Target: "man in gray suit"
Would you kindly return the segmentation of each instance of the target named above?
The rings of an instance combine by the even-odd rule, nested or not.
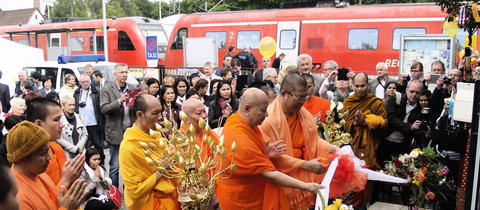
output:
[[[105,130],[105,138],[109,145],[110,153],[110,170],[109,175],[112,180],[112,184],[118,187],[119,183],[119,161],[118,159],[119,155],[119,147],[122,140],[124,132],[127,128],[131,127],[134,121],[133,117],[130,117],[129,111],[129,107],[126,106],[126,102],[130,97],[128,90],[135,89],[134,85],[126,83],[129,71],[127,64],[120,63],[116,65],[114,73],[115,81],[108,83],[102,88],[100,96],[100,105],[101,113],[106,117]]]
[[[10,95],[9,86],[5,84],[1,83],[0,84],[0,101],[2,106],[2,110],[4,113],[8,113],[10,109]],[[2,71],[0,71],[0,80],[2,77]]]
[[[302,54],[298,56],[297,61],[297,67],[300,72],[301,75],[306,74],[313,76],[315,85],[314,91],[314,95],[317,96],[319,96],[318,91],[319,93],[320,86],[322,83],[323,82],[321,77],[320,75],[311,73],[311,71],[313,67],[312,62],[312,58],[310,55],[306,54]]]

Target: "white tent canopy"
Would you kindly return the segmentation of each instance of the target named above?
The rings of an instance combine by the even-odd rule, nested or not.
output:
[[[3,75],[0,81],[2,83],[9,85],[11,95],[13,92],[15,87],[15,83],[18,79],[18,72],[22,70],[24,65],[28,63],[35,62],[44,61],[44,54],[42,49],[31,47],[15,42],[2,38],[0,38],[0,69]]]

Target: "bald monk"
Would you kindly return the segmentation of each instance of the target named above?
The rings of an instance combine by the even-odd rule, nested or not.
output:
[[[147,94],[139,95],[134,103],[133,110],[136,116],[136,120],[133,126],[125,131],[124,138],[120,146],[119,160],[120,170],[125,187],[124,197],[126,205],[129,209],[135,210],[140,209],[172,210],[179,209],[179,205],[177,202],[177,194],[176,189],[172,180],[165,177],[153,167],[147,164],[143,150],[139,144],[140,141],[147,143],[154,143],[157,147],[159,151],[151,151],[152,158],[158,158],[161,152],[157,141],[149,136],[149,130],[155,128],[155,123],[162,117],[161,113],[162,109],[158,99],[151,95]]]
[[[353,78],[354,94],[345,99],[343,103],[344,107],[343,111],[348,110],[349,114],[345,119],[346,123],[345,127],[347,132],[350,133],[353,139],[352,149],[360,159],[365,160],[368,166],[379,169],[376,157],[376,150],[379,146],[382,133],[382,129],[386,127],[388,123],[386,110],[382,100],[373,95],[368,93],[370,86],[368,79],[368,75],[364,73],[357,73]]]
[[[186,131],[190,125],[194,126],[196,132],[195,137],[197,145],[201,146],[203,138],[205,133],[199,126],[199,120],[202,119],[207,120],[208,116],[207,112],[205,111],[205,107],[202,102],[198,99],[187,99],[182,105],[183,112],[189,117],[188,122],[182,125],[181,130]],[[201,147],[205,149],[201,154],[201,158],[205,160],[207,157],[212,155],[208,146],[204,141],[204,147]],[[218,145],[218,135],[212,130],[208,134]]]
[[[46,130],[49,134],[51,138],[50,145],[48,152],[50,156],[49,164],[45,172],[53,181],[58,186],[63,185],[67,188],[76,180],[79,178],[83,170],[85,159],[84,155],[78,155],[73,159],[67,161],[64,151],[60,145],[55,142],[55,140],[60,139],[64,124],[60,120],[63,114],[61,106],[56,102],[50,99],[44,98],[35,98],[28,104],[26,112],[27,116],[27,120]]]
[[[302,76],[307,82],[307,91],[310,96],[309,100],[306,101],[303,106],[305,108],[315,117],[317,125],[319,125],[323,122],[325,122],[325,118],[326,113],[330,108],[330,101],[327,100],[317,96],[314,96],[313,94],[315,87],[315,80],[313,76],[309,74],[303,74]]]
[[[225,148],[227,152],[227,164],[231,164],[231,146],[234,140],[237,145],[237,150],[233,162],[237,165],[237,169],[233,173],[229,179],[223,179],[218,182],[218,187],[217,196],[219,200],[221,209],[231,210],[232,209],[289,209],[287,200],[282,187],[293,188],[306,191],[306,193],[313,193],[318,188],[322,188],[318,184],[302,182],[283,173],[276,170],[274,165],[270,160],[267,154],[263,138],[257,126],[261,124],[268,115],[267,110],[268,102],[268,98],[261,90],[254,88],[250,88],[245,91],[240,100],[238,112],[229,117],[224,127],[223,131],[225,142]]]
[[[268,116],[263,124],[259,127],[266,142],[272,142],[280,140],[284,142],[287,146],[286,153],[271,159],[278,170],[304,182],[315,182],[319,183],[323,177],[321,174],[326,170],[326,166],[319,162],[320,158],[327,158],[330,154],[335,152],[338,148],[319,138],[315,119],[302,105],[309,100],[310,96],[307,90],[307,83],[305,79],[298,74],[292,73],[285,76],[280,89],[280,94],[268,107]],[[315,199],[314,195],[298,190],[284,188],[288,198],[290,209],[305,209],[313,206]]]
[[[78,209],[81,204],[89,192],[85,192],[86,183],[82,180],[75,180],[66,193],[66,186],[56,187],[53,181],[45,172],[49,164],[50,156],[49,152],[50,146],[50,141],[51,137],[48,132],[44,129],[28,121],[23,121],[12,128],[7,137],[7,157],[9,162],[13,163],[11,170],[18,185],[18,195],[16,191],[15,193],[20,202],[20,209],[24,210],[37,209],[47,209],[51,210],[58,209]]]

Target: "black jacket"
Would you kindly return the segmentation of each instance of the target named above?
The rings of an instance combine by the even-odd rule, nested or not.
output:
[[[9,86],[5,84],[0,83],[0,101],[2,105],[2,110],[4,113],[8,113],[10,109],[10,95]]]
[[[242,51],[234,56],[233,58],[239,59],[239,60],[241,63],[242,69],[250,69],[254,68],[254,59],[253,54],[250,53],[246,51]]]
[[[278,57],[274,59],[272,66],[273,68],[277,69],[277,74],[280,67],[281,61],[280,57]]]
[[[101,114],[100,103],[100,94],[98,90],[93,86],[91,86],[91,92],[89,95],[91,98],[93,102],[94,109],[96,121],[97,121],[97,125],[100,126],[101,130],[103,130],[105,121],[103,115]],[[82,88],[81,87],[76,89],[73,96],[75,99],[75,112],[79,114],[79,103],[85,100],[80,98],[80,92]],[[86,97],[84,96],[82,95],[82,97]]]
[[[395,131],[401,132],[404,137],[403,145],[407,148],[398,148],[408,151],[412,148],[408,148],[412,141],[415,137],[415,143],[411,146],[414,148],[420,147],[427,142],[424,133],[424,129],[421,129],[412,131],[411,128],[412,124],[417,120],[421,120],[421,108],[419,103],[417,101],[417,106],[411,111],[409,115],[406,123],[403,121],[406,115],[407,96],[404,94],[401,99],[400,104],[396,104],[396,97],[392,97],[387,101],[386,108],[388,115],[388,127],[385,133],[385,138]]]
[[[208,115],[208,120],[209,126],[213,129],[219,127],[223,127],[227,119],[223,115],[222,109],[216,100],[210,102],[209,106]],[[235,98],[232,98],[230,105],[232,108],[231,114],[235,113],[237,111],[239,103],[238,102]],[[220,120],[222,122],[219,124]]]
[[[429,106],[431,109],[431,115],[430,122],[434,125],[439,117],[441,113],[444,108],[444,99],[449,97],[450,99],[451,95],[446,88],[442,88],[442,89],[435,88],[435,89],[429,99]]]

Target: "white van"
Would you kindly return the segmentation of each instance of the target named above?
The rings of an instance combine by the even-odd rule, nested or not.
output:
[[[108,81],[114,81],[115,79],[113,74],[114,72],[114,66],[118,63],[110,62],[79,62],[63,64],[60,64],[54,61],[44,61],[46,62],[30,63],[24,65],[23,69],[29,77],[34,71],[39,72],[43,77],[47,76],[52,78],[52,88],[54,88],[58,91],[65,84],[64,77],[67,74],[74,74],[76,77],[77,86],[80,87],[78,80],[81,74],[83,74],[85,70],[85,66],[88,64],[92,65],[94,70],[100,70],[103,74],[104,78]],[[134,75],[129,74],[126,82],[137,86],[140,83],[132,76]]]

